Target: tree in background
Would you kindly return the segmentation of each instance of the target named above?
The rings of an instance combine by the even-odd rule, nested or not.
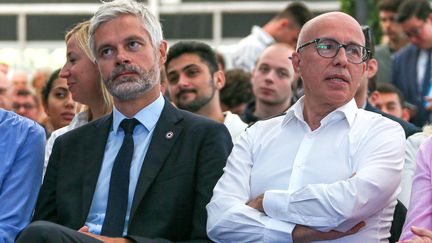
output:
[[[379,0],[340,0],[341,4],[341,11],[346,13],[352,16],[357,19],[357,16],[360,14],[356,12],[356,7],[357,2],[366,3],[367,1],[367,14],[368,18],[366,23],[360,23],[363,24],[367,24],[372,30],[373,36],[374,34],[375,43],[379,44],[381,42],[382,34],[381,27],[380,29],[379,22],[379,17],[377,5]]]

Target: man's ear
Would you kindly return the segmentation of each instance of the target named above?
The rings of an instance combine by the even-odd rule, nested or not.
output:
[[[373,106],[375,107],[380,94],[379,93],[378,91],[373,91],[369,96],[369,103]]]
[[[402,109],[402,119],[405,121],[409,121],[411,118],[411,113],[409,109],[405,107],[403,108]]]
[[[219,90],[221,90],[225,85],[225,76],[223,71],[219,70],[217,71],[213,74],[213,76],[216,88]]]
[[[292,63],[295,73],[299,75],[300,73],[300,62],[299,53],[295,52],[293,52],[291,58]]]
[[[164,40],[162,40],[159,46],[159,56],[160,54],[159,60],[159,64],[162,65],[165,63],[166,59],[167,50],[168,46],[167,42]]]
[[[289,24],[289,20],[286,18],[282,18],[278,20],[279,24],[279,27],[282,28],[288,28]]]
[[[368,61],[367,70],[368,71],[367,78],[368,80],[375,76],[378,71],[378,63],[376,59],[374,58],[373,58]]]

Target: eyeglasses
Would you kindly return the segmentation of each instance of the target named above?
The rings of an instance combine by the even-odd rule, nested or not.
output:
[[[404,33],[408,37],[418,37],[416,36],[420,35],[424,28],[423,27],[425,26],[426,22],[427,21],[423,22],[421,26],[416,27]]]
[[[23,103],[25,104],[13,104],[13,108],[14,110],[18,110],[22,108],[26,110],[30,110],[35,108],[37,106],[27,103]]]
[[[345,48],[346,56],[348,61],[354,64],[359,64],[363,62],[367,61],[370,55],[370,51],[366,47],[356,44],[342,44],[333,39],[321,38],[317,38],[302,45],[298,47],[297,52],[309,45],[314,43],[317,51],[320,56],[326,58],[334,58],[338,53],[341,47]]]

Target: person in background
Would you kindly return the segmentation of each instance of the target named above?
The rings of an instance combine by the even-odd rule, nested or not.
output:
[[[201,115],[222,123],[227,127],[233,140],[236,141],[248,125],[242,121],[238,115],[234,114],[229,111],[223,112],[220,101],[220,90],[225,86],[225,76],[223,71],[219,69],[215,53],[210,46],[202,42],[190,41],[182,41],[173,45],[169,50],[165,66],[167,76],[169,92],[173,103],[179,108]]]
[[[14,70],[11,76],[12,92],[13,95],[15,95],[19,90],[28,89],[26,90],[30,89],[29,82],[29,74],[26,72],[28,71],[20,70]]]
[[[8,64],[4,62],[0,62],[0,72],[2,72],[7,75],[8,75],[9,70],[9,66]]]
[[[6,110],[10,110],[12,109],[11,92],[10,84],[5,73],[1,72],[0,73],[0,108],[2,108]]]
[[[165,98],[168,98],[166,99],[171,100],[170,95],[168,90],[168,86],[166,73],[165,68],[164,66],[161,66],[160,75],[161,91]]]
[[[53,72],[49,78],[45,86],[42,90],[42,101],[45,112],[47,115],[47,120],[43,124],[50,134],[55,130],[59,129],[68,125],[73,119],[78,109],[77,104],[72,98],[70,91],[69,91],[66,79],[59,77],[60,68]]]
[[[261,54],[252,73],[251,81],[253,93],[255,97],[254,101],[248,103],[241,117],[243,121],[249,124],[254,122],[284,113],[292,105],[293,86],[298,77],[293,68],[292,62],[290,58],[294,50],[289,45],[282,43],[276,43],[266,48]]]
[[[47,115],[45,113],[43,108],[42,95],[42,90],[46,83],[49,77],[52,72],[53,71],[47,68],[45,69],[39,69],[34,72],[31,84],[34,91],[38,100],[40,114],[39,117],[39,121],[43,121],[47,119]]]
[[[249,72],[252,72],[258,58],[265,48],[275,43],[284,43],[291,46],[293,48],[296,46],[298,35],[302,27],[307,21],[313,17],[312,13],[302,2],[293,2],[287,6],[284,10],[278,13],[268,22],[263,27],[253,26],[251,34],[241,40],[237,45],[233,54],[232,59],[233,68],[241,68]]]
[[[29,224],[39,190],[42,179],[43,155],[45,140],[44,130],[36,122],[18,115],[12,112],[0,109],[0,134],[1,134],[0,147],[0,242],[5,243],[13,243],[17,234],[25,227]]]
[[[400,124],[404,130],[406,138],[422,130],[420,128],[410,123],[392,115],[387,113],[385,113],[371,105],[369,101],[369,94],[376,94],[375,92],[377,88],[376,78],[376,74],[379,68],[377,61],[374,57],[375,56],[374,47],[374,41],[371,29],[367,26],[362,26],[362,30],[364,34],[365,38],[365,45],[369,52],[369,57],[366,62],[366,70],[364,74],[361,78],[360,85],[355,94],[355,98],[358,108],[362,108],[368,111],[375,112]]]
[[[251,74],[247,72],[242,69],[232,69],[225,72],[225,85],[220,91],[220,98],[221,106],[223,111],[229,111],[235,114],[239,115],[243,114],[246,107],[248,103],[252,101],[254,98],[251,81]]]
[[[404,107],[405,102],[402,94],[399,89],[390,83],[377,83],[377,89],[370,95],[369,100],[371,105],[386,113],[394,116],[408,122],[410,119],[410,111]]]
[[[53,145],[57,137],[71,130],[81,126],[108,114],[112,111],[112,97],[105,88],[96,63],[88,44],[88,37],[89,21],[85,21],[78,24],[74,27],[66,34],[65,39],[67,47],[66,54],[66,61],[59,74],[60,77],[67,80],[68,88],[73,100],[84,105],[81,112],[77,113],[69,125],[53,132],[47,142],[45,150],[45,157],[44,170],[45,172]]]
[[[36,96],[33,92],[28,89],[23,89],[16,91],[16,92],[12,99],[12,107],[13,111],[19,115],[26,117],[33,120],[37,122],[39,122],[40,114],[39,106],[37,97]]]
[[[378,83],[391,82],[390,73],[391,75],[391,67],[394,54],[399,50],[408,44],[408,40],[402,29],[400,25],[396,20],[397,12],[402,0],[380,0],[378,3],[378,7],[379,21],[381,29],[384,35],[384,37],[387,41],[377,46],[376,47],[375,57],[377,61],[379,66],[376,79]]]
[[[225,71],[226,65],[225,58],[223,54],[219,52],[215,51],[217,61],[219,70],[224,71]]]
[[[32,88],[34,89],[36,94],[40,94],[42,90],[50,76],[52,72],[53,71],[47,68],[46,68],[44,69],[39,69],[34,72],[31,84],[32,84]]]
[[[211,201],[207,206],[208,217],[207,230],[209,237],[216,242],[311,242],[323,240],[327,242],[384,242],[389,236],[400,181],[405,141],[405,136],[400,125],[378,114],[366,111],[357,107],[354,97],[366,68],[365,62],[369,57],[361,27],[355,19],[345,13],[333,12],[320,15],[306,23],[300,32],[297,50],[292,55],[292,64],[296,73],[302,77],[304,84],[304,95],[284,115],[257,122],[248,128],[235,145],[228,159],[223,175],[216,185]]]
[[[430,117],[432,105],[429,101],[432,96],[431,90],[432,64],[432,9],[428,0],[409,0],[402,2],[398,9],[397,20],[400,24],[410,43],[395,54],[394,59],[392,64],[391,81],[402,93],[405,100],[417,107],[418,111],[416,116],[412,118],[412,122],[416,125],[421,127],[430,121]]]

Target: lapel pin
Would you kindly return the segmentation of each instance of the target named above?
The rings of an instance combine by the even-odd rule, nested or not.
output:
[[[166,133],[166,137],[167,139],[171,139],[173,137],[174,133],[171,131]]]

